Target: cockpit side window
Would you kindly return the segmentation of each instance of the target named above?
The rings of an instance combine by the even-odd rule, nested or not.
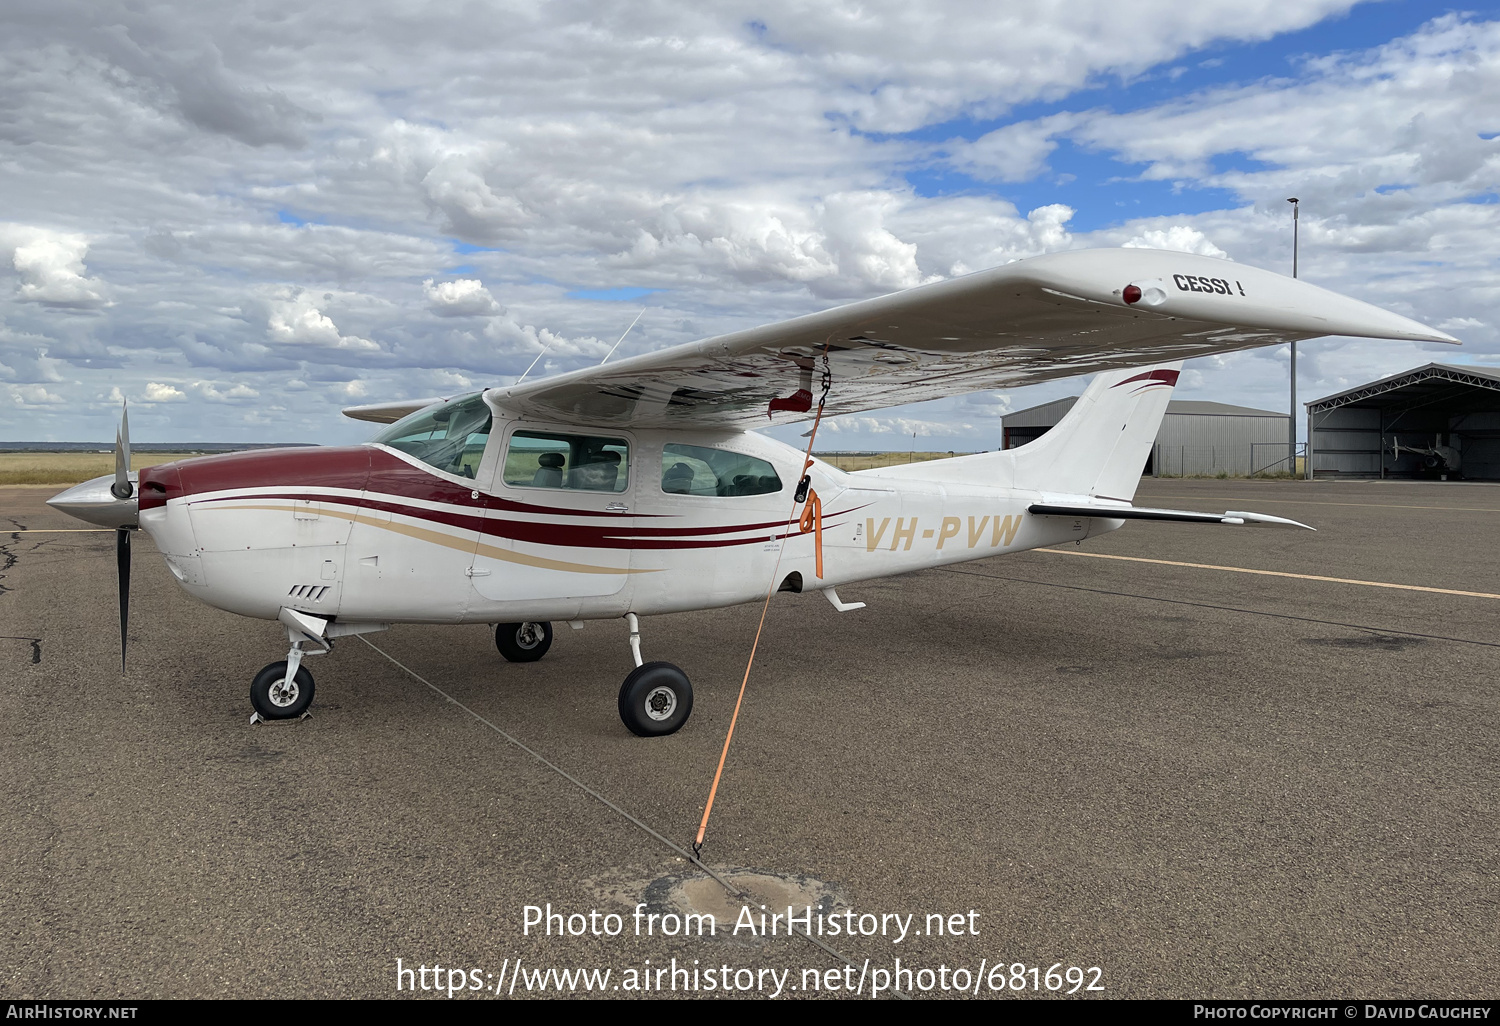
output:
[[[768,462],[744,454],[720,449],[671,443],[663,449],[661,488],[664,493],[725,497],[769,494],[781,491],[782,484],[774,467]]]
[[[629,449],[626,439],[519,430],[512,433],[504,464],[503,481],[510,486],[564,489],[619,493],[627,490],[629,470]]]
[[[481,462],[492,424],[492,415],[480,392],[470,396],[429,407],[411,414],[380,432],[372,441],[383,444],[414,457],[444,472],[466,478],[474,478]]]

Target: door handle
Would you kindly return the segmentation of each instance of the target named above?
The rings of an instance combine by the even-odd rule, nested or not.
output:
[[[626,504],[615,502],[611,502],[604,507],[605,511],[616,512],[627,512],[629,508]]]

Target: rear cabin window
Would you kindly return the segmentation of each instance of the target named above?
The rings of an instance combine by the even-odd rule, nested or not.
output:
[[[783,487],[774,467],[764,460],[726,450],[672,443],[664,446],[661,485],[662,491],[671,494],[726,497],[769,494],[779,492]]]
[[[512,434],[504,462],[503,481],[512,486],[563,489],[618,493],[626,490],[628,483],[629,458],[627,441],[619,438],[559,434],[547,432],[517,431]]]
[[[480,392],[468,397],[419,410],[398,421],[379,433],[373,440],[414,457],[444,472],[466,478],[474,478],[482,459],[492,424],[492,416]]]

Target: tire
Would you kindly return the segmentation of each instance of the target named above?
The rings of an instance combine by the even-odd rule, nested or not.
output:
[[[541,659],[549,649],[553,638],[553,630],[550,622],[532,622],[499,624],[496,628],[495,640],[497,649],[504,658],[512,662],[532,662]]]
[[[667,662],[648,662],[632,671],[625,680],[620,690],[618,707],[622,722],[632,733],[642,737],[665,736],[676,732],[685,724],[692,710],[693,694],[690,681],[681,669]]]
[[[253,709],[264,719],[269,720],[294,718],[302,715],[312,703],[315,689],[314,679],[305,666],[300,666],[288,689],[284,690],[279,687],[285,676],[288,663],[284,660],[268,664],[255,677],[250,690],[250,698]]]

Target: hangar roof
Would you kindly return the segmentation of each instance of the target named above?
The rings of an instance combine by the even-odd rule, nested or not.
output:
[[[1285,412],[1269,411],[1209,401],[1185,400],[1170,400],[1165,415],[1257,417],[1270,417],[1285,420],[1287,416]],[[1008,427],[1053,426],[1072,407],[1078,397],[1073,396],[1032,407],[1012,412],[1002,417],[1002,423]]]
[[[1500,370],[1431,363],[1307,403],[1308,413],[1320,413],[1343,407],[1355,407],[1405,410],[1447,402],[1462,402],[1465,407],[1473,410],[1500,411]]]

